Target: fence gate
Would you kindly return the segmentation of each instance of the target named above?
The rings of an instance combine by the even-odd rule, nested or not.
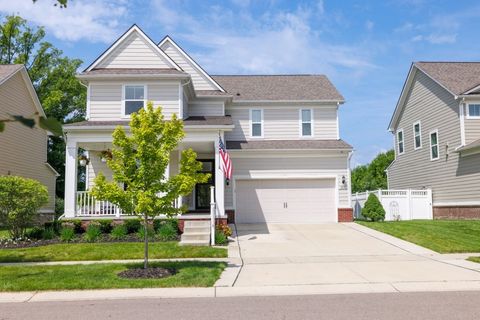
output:
[[[417,190],[413,190],[409,189],[405,190],[379,190],[360,193],[352,194],[352,206],[354,210],[354,214],[355,218],[362,218],[361,211],[370,193],[375,194],[380,201],[386,213],[385,218],[386,221],[422,219],[433,219],[432,198],[432,193],[431,189]]]

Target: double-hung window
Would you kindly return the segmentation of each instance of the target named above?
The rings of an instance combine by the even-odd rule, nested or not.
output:
[[[421,126],[420,122],[416,122],[413,126],[414,145],[414,149],[416,150],[421,148],[422,147],[421,132]]]
[[[310,109],[301,109],[300,112],[301,137],[309,137],[313,136],[312,123],[312,110]]]
[[[402,129],[397,132],[397,138],[398,154],[403,154],[404,152],[404,134],[403,129]]]
[[[145,106],[145,90],[146,92],[145,86],[141,85],[124,85],[124,116],[128,116],[134,112],[137,112]]]
[[[480,104],[468,104],[468,111],[467,118],[480,118]]]
[[[251,109],[250,113],[251,127],[251,137],[263,137],[263,110],[261,109]]]
[[[438,134],[438,130],[436,130],[431,132],[430,133],[430,150],[431,160],[435,160],[439,159],[439,147]]]

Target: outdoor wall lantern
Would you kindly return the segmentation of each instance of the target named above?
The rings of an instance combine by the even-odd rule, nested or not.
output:
[[[89,159],[84,155],[80,155],[78,159],[79,159],[79,165],[83,167],[87,166],[89,162]]]
[[[341,182],[344,187],[346,184],[346,180],[345,176],[342,176],[342,178]]]

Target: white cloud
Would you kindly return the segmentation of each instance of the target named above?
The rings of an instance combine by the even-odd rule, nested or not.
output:
[[[456,42],[456,38],[458,36],[455,34],[430,34],[430,35],[426,37],[426,40],[433,44],[451,44]]]
[[[370,20],[367,20],[365,23],[365,28],[369,31],[373,30],[374,26],[374,22]]]
[[[0,11],[4,14],[17,14],[28,21],[44,27],[49,34],[53,34],[56,38],[66,41],[77,41],[83,39],[94,42],[102,42],[107,43],[111,42],[118,36],[120,31],[126,27],[122,25],[123,18],[127,16],[127,1],[123,0],[113,2],[105,0],[93,0],[69,1],[67,9],[63,9],[53,6],[54,1],[38,1],[34,4],[32,1],[26,0],[19,1],[5,0],[0,0]]]

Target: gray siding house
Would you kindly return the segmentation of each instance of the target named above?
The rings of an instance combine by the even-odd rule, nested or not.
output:
[[[172,154],[167,176],[178,172],[180,151],[185,148],[193,148],[204,165],[204,171],[212,173],[213,179],[207,184],[197,185],[189,196],[179,198],[176,205],[187,205],[189,212],[180,219],[208,219],[211,186],[215,187],[216,217],[220,220],[233,219],[241,223],[308,223],[352,221],[349,160],[353,148],[339,138],[338,108],[344,103],[344,99],[325,75],[210,75],[168,36],[156,44],[135,24],[77,77],[87,86],[87,121],[66,125],[67,144],[65,199],[65,217],[88,219],[109,216],[121,219],[126,213],[94,200],[88,190],[93,186],[95,176],[100,172],[111,178],[111,172],[102,159],[102,152],[112,148],[112,132],[117,125],[128,127],[130,114],[141,109],[148,100],[161,107],[167,120],[173,113],[183,120],[186,137]],[[87,179],[87,190],[76,190],[77,151],[80,147],[88,152]],[[233,179],[227,184],[220,169],[219,135],[225,143],[233,163]]]
[[[434,218],[480,218],[480,63],[450,62],[417,62],[412,65],[388,129],[394,134],[395,160],[387,170],[389,189],[431,188],[433,192],[433,210]]]

